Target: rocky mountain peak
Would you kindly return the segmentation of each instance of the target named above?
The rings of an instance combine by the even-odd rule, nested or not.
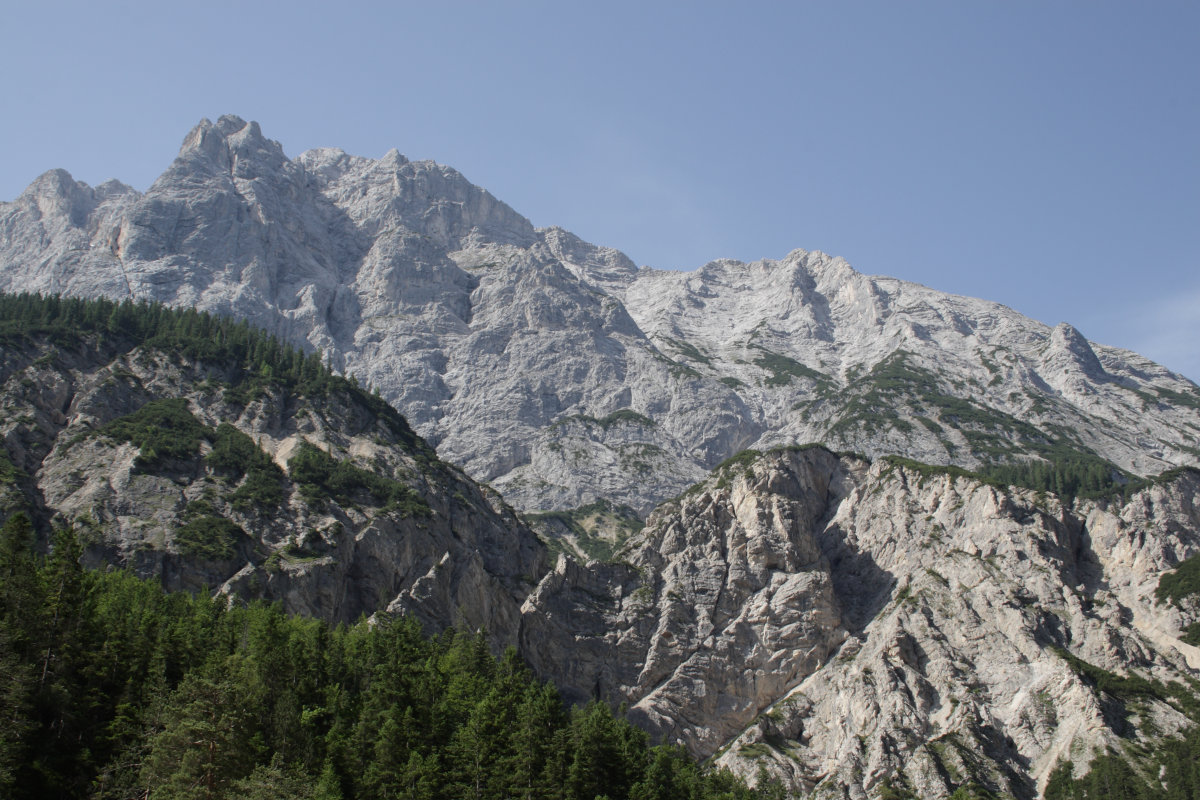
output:
[[[218,164],[224,162],[227,167],[228,154],[225,134],[208,119],[204,118],[186,135],[181,145],[177,159],[189,159],[206,158]]]
[[[380,160],[380,164],[385,167],[390,166],[398,167],[410,163],[409,159],[398,151],[400,150],[393,147],[387,151]]]
[[[1088,341],[1076,328],[1065,322],[1061,322],[1052,330],[1047,354],[1065,355],[1092,380],[1103,380],[1106,376],[1104,369]]]
[[[80,192],[80,184],[76,182],[68,171],[60,168],[56,168],[47,171],[38,176],[26,189],[21,196],[40,197],[56,197],[69,196]]]
[[[348,172],[359,168],[371,159],[350,155],[340,148],[329,147],[311,149],[301,153],[294,161],[303,168],[316,187],[320,188],[338,180]]]
[[[58,220],[63,220],[72,225],[79,226],[86,224],[87,217],[95,206],[95,194],[89,186],[76,181],[65,169],[53,169],[38,176],[22,194],[18,201],[31,210],[36,209],[36,216],[53,224]]]
[[[539,232],[551,256],[565,265],[580,280],[591,283],[617,297],[622,296],[625,288],[636,279],[638,268],[625,254],[613,248],[597,247],[584,241],[572,233],[556,226],[539,230]]]
[[[116,179],[110,179],[97,185],[94,189],[96,196],[102,200],[112,198],[120,197],[126,195],[139,195],[136,189]]]
[[[219,117],[215,126],[223,135],[227,137],[247,129],[248,123],[239,116],[231,114],[226,114]],[[255,134],[261,137],[261,131],[257,122],[250,122],[249,126]]]
[[[1065,322],[1061,322],[1051,331],[1041,359],[1041,371],[1049,385],[1066,397],[1083,398],[1096,394],[1096,386],[1113,380],[1085,337],[1077,329]]]
[[[264,137],[257,122],[248,122],[234,115],[222,115],[215,124],[204,118],[184,138],[176,164],[183,169],[228,172],[238,178],[249,179],[259,177],[265,172],[278,171],[288,161],[279,143]]]

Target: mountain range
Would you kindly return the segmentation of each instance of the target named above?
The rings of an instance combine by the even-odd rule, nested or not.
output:
[[[617,250],[591,245],[558,228],[540,229],[449,167],[408,160],[393,150],[378,161],[320,148],[291,159],[253,123],[228,116],[200,123],[185,139],[177,159],[144,194],[114,181],[90,188],[58,169],[42,175],[13,203],[0,204],[0,290],[148,300],[232,315],[323,355],[331,366],[377,389],[444,458],[500,491],[513,506],[526,511],[567,510],[604,500],[645,514],[742,449],[815,442],[873,457],[897,452],[927,462],[969,467],[1035,458],[1097,457],[1138,476],[1200,461],[1200,390],[1188,380],[1131,352],[1091,343],[1067,323],[1050,328],[997,304],[945,294],[899,280],[861,275],[839,258],[797,250],[779,261],[715,261],[692,273],[638,268]]]
[[[973,788],[1024,799],[1043,792],[1061,765],[1118,753],[1151,780],[1149,747],[1195,724],[1198,595],[1161,588],[1200,562],[1200,388],[1135,353],[1091,343],[1067,323],[1050,328],[1002,306],[855,271],[841,259],[797,250],[780,261],[715,261],[692,273],[639,269],[620,253],[531,223],[450,168],[390,153],[377,161],[322,148],[290,159],[252,123],[228,116],[195,127],[171,166],[144,195],[115,182],[91,188],[53,170],[0,210],[0,290],[107,301],[12,300],[0,366],[1,504],[31,510],[42,530],[67,522],[86,533],[85,561],[127,566],[172,588],[279,600],[287,610],[344,622],[372,612],[408,612],[433,631],[452,625],[486,629],[571,700],[627,703],[632,722],[752,779],[762,770],[819,797],[944,797]]]

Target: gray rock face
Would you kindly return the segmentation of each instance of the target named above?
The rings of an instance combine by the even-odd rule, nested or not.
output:
[[[568,668],[559,685],[580,700],[592,693],[631,703],[631,718],[667,739],[687,744],[695,753],[709,755],[753,720],[760,710],[825,661],[846,636],[829,566],[811,532],[826,510],[828,496],[849,479],[842,464],[825,450],[813,450],[795,458],[802,468],[775,471],[752,486],[743,482],[715,493],[701,492],[657,511],[637,543],[618,564],[579,566],[564,556],[524,604],[523,647],[535,668],[547,674]],[[606,607],[597,598],[611,598]]]
[[[1058,647],[1102,669],[1178,681],[1200,669],[1200,650],[1180,641],[1180,631],[1199,616],[1153,602],[1160,574],[1200,551],[1200,471],[1145,490],[1123,503],[1087,501],[1064,507],[1057,499],[1022,490],[1003,491],[965,478],[919,472],[810,449],[784,451],[723,468],[693,493],[660,508],[614,564],[580,567],[564,557],[525,602],[522,641],[533,663],[581,698],[594,694],[631,705],[631,716],[656,733],[753,779],[761,768],[818,797],[874,797],[884,776],[913,787],[921,797],[943,797],[970,779],[1017,797],[1034,797],[1061,758],[1084,764],[1094,755],[1185,726],[1186,718],[1167,702],[1150,701],[1128,719],[1072,668]]]
[[[619,252],[591,245],[558,228],[535,229],[524,218],[450,168],[389,153],[377,161],[322,148],[291,159],[252,122],[226,117],[199,124],[185,139],[178,158],[144,195],[116,183],[90,189],[59,170],[43,175],[12,203],[0,203],[0,289],[150,299],[237,315],[306,347],[321,348],[335,366],[378,388],[446,458],[493,485],[521,509],[573,508],[603,497],[645,513],[742,448],[818,441],[871,456],[899,452],[930,462],[975,466],[988,459],[1018,457],[1053,444],[1090,451],[1141,475],[1196,462],[1200,451],[1200,395],[1195,385],[1132,353],[1090,343],[1068,325],[1050,329],[997,304],[944,294],[902,281],[861,275],[840,259],[797,250],[781,261],[714,262],[691,274],[638,269]]]

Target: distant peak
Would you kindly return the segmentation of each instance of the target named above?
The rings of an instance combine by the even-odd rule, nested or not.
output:
[[[1097,380],[1104,379],[1106,372],[1087,339],[1075,328],[1066,322],[1060,322],[1053,330],[1050,337],[1050,345],[1048,353],[1066,353],[1071,360],[1090,377]]]
[[[243,129],[247,126],[246,121],[236,115],[222,115],[218,120],[215,127],[227,136]],[[255,132],[262,136],[257,122],[251,122],[250,124]]]
[[[1078,329],[1066,322],[1061,322],[1056,325],[1051,334],[1051,342],[1057,345],[1065,347],[1073,351],[1091,353],[1090,345]]]
[[[396,148],[392,148],[380,159],[380,163],[387,164],[395,163],[398,167],[409,163],[409,159],[402,154]]]
[[[340,148],[330,147],[319,147],[302,152],[295,160],[311,175],[318,178],[323,182],[337,180],[349,170],[368,162],[365,158],[350,155]]]
[[[130,186],[116,179],[110,179],[94,187],[97,197],[103,198],[114,197],[129,194],[138,194],[137,190]]]
[[[38,176],[25,190],[25,194],[30,194],[36,196],[59,196],[77,193],[80,187],[66,169],[57,168],[48,171]]]
[[[203,153],[211,156],[215,156],[224,149],[224,135],[208,118],[202,118],[185,137],[180,149],[179,156],[183,157],[193,153]]]
[[[248,122],[235,115],[222,115],[215,124],[206,118],[201,120],[186,136],[180,150],[180,158],[202,156],[225,168],[230,168],[236,160],[240,162],[248,157],[256,161],[265,161],[274,166],[281,164],[286,158],[279,143],[264,137],[258,122],[252,121]]]

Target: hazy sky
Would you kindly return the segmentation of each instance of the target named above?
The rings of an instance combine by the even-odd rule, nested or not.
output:
[[[779,258],[798,246],[843,256],[862,272],[895,276],[947,291],[999,301],[1050,324],[1068,320],[1094,341],[1136,349],[1197,380],[1200,371],[1200,2],[1071,2],[1064,0],[713,3],[429,2],[425,3],[107,2],[1,2],[0,63],[5,68],[0,199],[12,200],[38,173],[59,166],[92,185],[114,176],[142,190],[169,164],[185,134],[201,118],[233,113],[256,121],[292,155],[319,145],[377,158],[390,149],[452,165],[539,225],[560,225],[591,241],[619,248],[641,265],[690,269],[716,258]]]

